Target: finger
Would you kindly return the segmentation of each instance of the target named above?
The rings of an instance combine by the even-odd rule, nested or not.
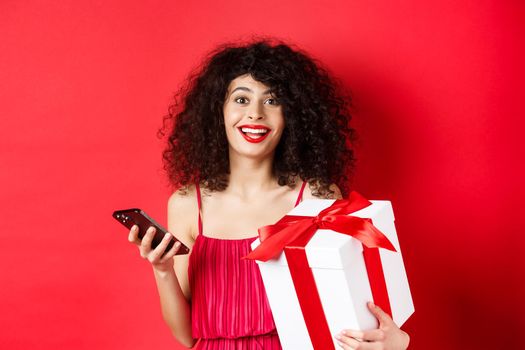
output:
[[[376,305],[372,302],[369,302],[367,305],[372,314],[378,319],[380,326],[385,324],[385,325],[393,322],[393,321],[389,315],[383,311],[380,307]]]
[[[357,340],[349,336],[346,336],[344,332],[341,332],[341,333],[335,336],[339,345],[344,349],[351,349],[353,350],[358,348],[360,344],[361,343]]]
[[[157,246],[149,255],[149,260],[152,262],[160,259],[160,258],[166,249],[169,243],[173,237],[170,233],[166,233],[162,240],[161,241]]]
[[[364,342],[360,342],[358,348],[357,346],[356,350],[380,350],[384,349],[384,344],[379,342],[368,342],[362,341]]]
[[[170,259],[174,257],[179,250],[181,246],[181,243],[177,241],[176,241],[171,249],[162,257],[160,261],[161,263],[165,262]]]
[[[384,349],[384,344],[379,342],[368,342],[364,341],[360,342],[352,338],[349,339],[353,339],[354,343],[353,342],[350,346],[348,343],[345,343],[338,341],[339,345],[343,347],[344,349],[361,350],[379,350]]]
[[[349,329],[347,329],[340,332],[344,335],[354,338],[359,341],[361,341],[362,340],[364,336],[364,332],[362,331],[353,330]]]
[[[341,349],[348,350],[354,350],[357,348],[354,348],[339,341],[337,341],[339,346],[340,346]]]
[[[142,238],[139,247],[140,255],[144,258],[148,258],[148,257],[151,252],[151,243],[153,240],[154,235],[155,237],[155,228],[151,225],[146,231],[146,232]]]
[[[155,234],[156,229],[152,226],[150,226],[143,237],[141,243],[141,252],[147,254],[151,251],[151,244]]]
[[[130,230],[128,237],[129,242],[133,243],[138,244],[140,243],[140,239],[138,237],[138,231],[139,233],[138,227],[137,225],[133,225]]]
[[[384,341],[386,336],[385,331],[381,329],[375,329],[373,330],[365,331],[361,331],[347,330],[343,331],[343,334],[354,338],[359,340],[366,341]]]

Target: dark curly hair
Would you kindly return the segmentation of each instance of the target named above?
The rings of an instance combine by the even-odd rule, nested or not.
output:
[[[352,146],[355,134],[350,125],[350,97],[344,93],[340,85],[321,64],[304,52],[275,38],[251,40],[245,44],[234,43],[222,44],[208,54],[202,64],[189,75],[186,82],[175,95],[159,133],[159,138],[168,135],[167,146],[163,152],[164,167],[172,186],[184,189],[198,181],[211,191],[222,191],[227,187],[229,170],[228,144],[223,119],[223,106],[230,82],[238,76],[249,74],[256,80],[268,86],[281,105],[285,121],[285,128],[275,152],[273,170],[280,186],[295,187],[297,178],[309,181],[314,196],[329,197],[334,193],[329,187],[334,182],[344,195],[348,194],[350,175],[353,171],[355,161]]]

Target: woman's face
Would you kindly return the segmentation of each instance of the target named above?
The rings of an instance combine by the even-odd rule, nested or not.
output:
[[[274,96],[270,94],[269,87],[253,79],[251,75],[247,74],[238,77],[231,81],[229,85],[223,109],[224,120],[230,152],[253,158],[264,158],[272,155],[281,137],[285,124],[281,106]]]

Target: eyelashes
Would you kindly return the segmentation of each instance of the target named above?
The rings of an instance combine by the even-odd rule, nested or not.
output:
[[[233,100],[238,103],[244,104],[244,102],[239,102],[242,101],[248,100],[246,98],[242,97],[237,97]]]
[[[245,102],[240,102],[243,101],[248,101],[248,98],[247,98],[243,96],[239,96],[235,98],[234,99],[234,100],[236,103],[245,104]],[[275,98],[270,98],[266,99],[264,103],[265,103],[268,101],[272,101],[271,105],[279,105],[279,101]]]
[[[274,102],[270,104],[274,105],[278,105],[280,104],[278,100],[279,99],[274,98],[270,98],[265,101],[265,102],[270,100]]]

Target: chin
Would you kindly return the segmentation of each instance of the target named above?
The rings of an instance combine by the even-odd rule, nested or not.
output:
[[[258,150],[236,149],[232,149],[233,152],[238,156],[253,159],[258,159],[262,160],[268,158],[273,157],[273,155],[274,151],[262,150]]]

